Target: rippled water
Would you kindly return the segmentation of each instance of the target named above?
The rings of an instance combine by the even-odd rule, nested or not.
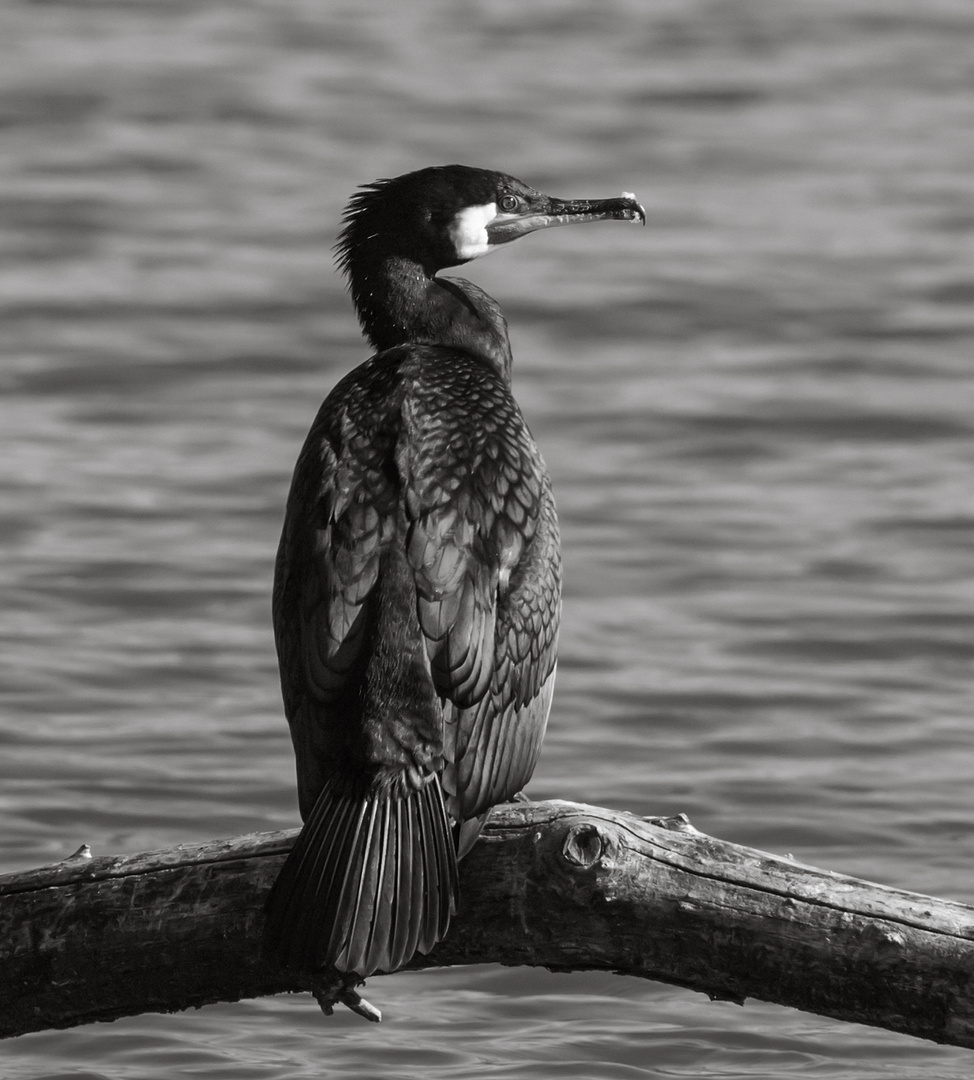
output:
[[[648,813],[688,812],[699,829],[853,874],[971,902],[974,853],[974,483],[974,96],[970,83],[974,9],[962,0],[678,0],[393,2],[8,0],[0,10],[0,748],[0,872],[55,860],[87,841],[99,853],[142,850],[297,823],[291,755],[280,706],[268,615],[272,560],[291,466],[320,398],[365,352],[329,254],[343,202],[358,182],[451,160],[504,169],[559,196],[600,196],[635,189],[648,207],[650,229],[602,225],[535,236],[468,271],[502,302],[513,329],[517,393],[553,471],[563,525],[567,586],[559,688],[533,796],[573,798]],[[3,1077],[829,1077],[969,1077],[971,1054],[751,1002],[744,1009],[631,978],[480,968],[386,977],[369,985],[389,1019],[377,1031],[348,1014],[325,1024],[307,998],[277,998],[26,1037],[0,1046]]]

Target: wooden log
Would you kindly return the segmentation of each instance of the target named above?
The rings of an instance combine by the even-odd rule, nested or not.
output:
[[[702,835],[683,818],[648,819],[565,801],[496,807],[482,840],[461,866],[461,905],[449,935],[429,956],[415,959],[412,968],[490,962],[564,970],[595,969],[642,976],[740,1002],[750,997],[960,1046],[974,1047],[974,908],[845,877]],[[73,859],[33,871],[0,877],[0,1037],[153,1011],[174,1011],[208,1003],[310,988],[308,980],[285,973],[262,955],[263,903],[296,832],[253,835],[134,856]]]

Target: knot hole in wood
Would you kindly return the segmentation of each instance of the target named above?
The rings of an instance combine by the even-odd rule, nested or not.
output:
[[[596,826],[589,823],[582,823],[571,827],[566,835],[563,844],[562,853],[567,861],[581,868],[589,868],[595,864],[601,859],[606,847],[606,842],[601,832]]]

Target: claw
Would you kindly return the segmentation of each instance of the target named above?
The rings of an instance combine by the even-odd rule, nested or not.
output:
[[[347,989],[341,993],[339,1000],[348,1008],[365,1019],[374,1022],[380,1022],[382,1018],[381,1011],[363,998],[354,989]]]

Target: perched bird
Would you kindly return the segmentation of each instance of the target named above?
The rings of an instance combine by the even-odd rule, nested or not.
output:
[[[376,353],[340,381],[321,406],[296,465],[276,565],[273,612],[284,700],[296,758],[300,812],[305,823],[268,901],[268,940],[281,964],[307,973],[330,969],[360,975],[396,969],[443,938],[457,904],[459,859],[473,844],[491,807],[519,793],[534,771],[552,698],[561,602],[559,538],[549,476],[511,391],[511,355],[506,322],[496,302],[472,282],[437,275],[539,228],[607,219],[646,220],[633,195],[598,201],[553,199],[502,173],[451,164],[368,184],[349,201],[337,251],[362,328]]]

